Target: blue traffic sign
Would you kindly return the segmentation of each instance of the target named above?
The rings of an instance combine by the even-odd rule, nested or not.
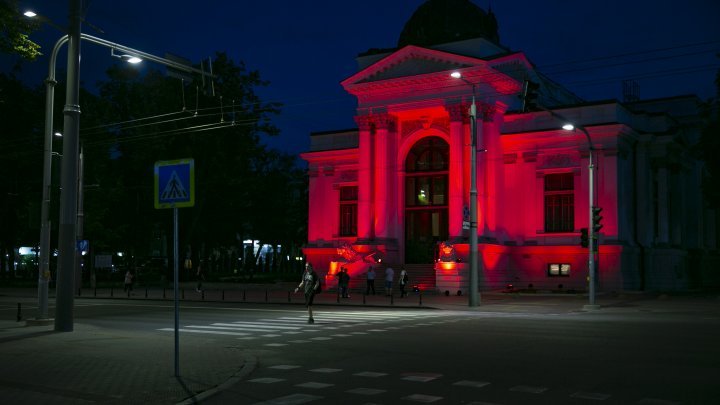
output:
[[[154,172],[154,181],[155,185],[154,190],[155,198],[154,204],[156,209],[173,208],[190,207],[194,206],[195,199],[194,186],[194,159],[181,159],[170,161],[159,161],[155,163]]]

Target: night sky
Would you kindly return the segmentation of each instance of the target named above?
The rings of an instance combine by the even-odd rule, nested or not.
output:
[[[243,60],[249,69],[257,70],[272,84],[259,92],[264,101],[279,101],[285,105],[281,115],[274,120],[283,133],[279,138],[267,141],[270,145],[294,154],[308,149],[309,132],[353,128],[355,100],[343,90],[339,83],[356,72],[355,56],[371,48],[393,48],[405,23],[424,0],[366,0],[354,2],[321,0],[205,1],[118,1],[85,0],[87,22],[102,29],[102,34],[85,23],[82,31],[123,45],[160,56],[168,52],[185,57],[196,63],[218,51],[225,51],[235,61]],[[714,96],[713,78],[720,64],[720,2],[713,0],[660,1],[612,0],[601,1],[537,0],[497,1],[479,0],[474,3],[486,9],[489,3],[498,20],[501,43],[512,50],[521,51],[546,75],[587,100],[622,99],[621,82],[625,79],[637,79],[642,99],[695,93],[704,99]],[[86,88],[90,88],[111,63],[116,63],[106,48],[84,43],[81,76]],[[67,1],[46,0],[21,2],[61,25],[67,25]],[[27,83],[40,85],[47,74],[47,59],[42,58],[37,62],[24,66],[22,77]],[[47,55],[61,34],[57,29],[46,27],[31,36]],[[4,55],[0,60],[3,71],[9,71],[13,61]],[[168,112],[176,111],[179,106],[168,106]]]

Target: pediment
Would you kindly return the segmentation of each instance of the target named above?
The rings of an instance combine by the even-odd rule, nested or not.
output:
[[[484,60],[413,46],[407,46],[393,53],[355,74],[342,82],[343,87],[365,84],[387,80],[425,75],[487,64]]]

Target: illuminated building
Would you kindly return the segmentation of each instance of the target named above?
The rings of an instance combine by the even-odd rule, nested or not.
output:
[[[477,215],[482,289],[520,288],[586,290],[588,249],[581,246],[581,230],[589,225],[588,174],[589,143],[583,133],[564,131],[561,116],[588,131],[594,151],[595,205],[602,208],[602,227],[598,234],[597,281],[600,291],[692,288],[714,274],[709,261],[717,246],[715,214],[704,207],[700,188],[702,165],[691,156],[690,148],[700,136],[699,100],[693,96],[648,100],[586,102],[541,74],[523,52],[511,51],[500,44],[494,15],[465,0],[442,1],[430,0],[421,6],[405,26],[396,49],[368,51],[358,57],[359,71],[341,83],[357,100],[357,129],[312,133],[310,150],[302,155],[309,165],[309,214],[307,258],[330,281],[340,265],[347,267],[353,278],[362,281],[368,265],[406,265],[424,289],[468,292],[468,231],[462,224],[468,220],[470,180],[470,127],[467,113],[474,91],[478,104]],[[522,93],[525,80],[538,84],[539,104],[549,110],[523,111]],[[458,70],[465,81],[449,76]]]

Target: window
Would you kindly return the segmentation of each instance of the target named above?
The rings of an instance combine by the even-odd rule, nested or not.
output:
[[[340,217],[339,224],[339,236],[353,236],[357,235],[357,203],[358,195],[357,186],[342,186],[340,190],[339,213]]]
[[[570,264],[553,263],[548,265],[548,277],[570,277]]]
[[[405,203],[406,207],[447,206],[447,191],[449,146],[445,141],[437,137],[428,137],[419,141],[409,152],[406,162]]]
[[[545,232],[549,233],[558,232],[574,232],[574,177],[572,173],[558,173],[545,175],[544,192]]]

